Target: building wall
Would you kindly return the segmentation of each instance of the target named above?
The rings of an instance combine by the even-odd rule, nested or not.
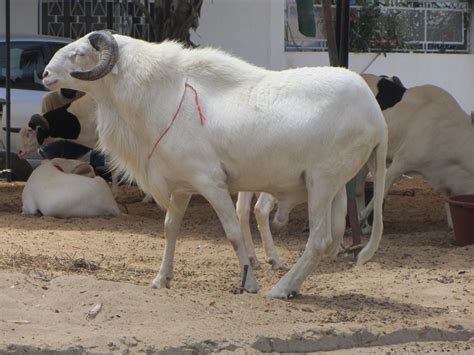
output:
[[[271,60],[270,51],[272,43],[269,40],[271,34],[270,32],[276,28],[272,26],[273,19],[269,12],[271,11],[272,7],[271,1],[263,0],[205,0],[202,6],[200,24],[197,31],[197,35],[192,36],[193,42],[205,45],[210,45],[224,49],[249,61],[261,66],[268,66]]]
[[[219,47],[231,52],[252,63],[272,69],[282,69],[294,67],[328,65],[328,57],[326,52],[284,52],[284,10],[285,0],[205,0],[202,9],[202,15],[197,34],[192,35],[193,41],[198,44]],[[436,54],[390,53],[386,56],[380,55],[366,71],[367,73],[397,75],[408,86],[422,85],[428,83],[443,87],[453,95],[467,112],[474,111],[474,54]],[[11,0],[11,21],[12,33],[38,33],[38,0]],[[350,53],[350,69],[360,72],[372,61],[376,54],[372,53],[362,54]],[[4,17],[5,0],[0,0],[0,33],[4,33],[5,22]]]
[[[192,36],[194,42],[203,45],[212,45],[229,51],[255,64],[273,69],[282,69],[294,67],[328,65],[328,56],[326,52],[284,52],[284,0],[205,0],[202,9],[202,15],[197,34]],[[470,54],[426,54],[404,53],[390,53],[385,57],[381,54],[366,71],[367,73],[397,75],[408,86],[420,85],[429,83],[443,87],[453,95],[467,112],[474,111],[474,56]],[[350,69],[360,72],[373,60],[376,54],[372,53],[362,54],[351,53],[349,59]]]
[[[11,34],[38,34],[38,0],[10,0],[11,16],[10,22],[11,24]],[[0,34],[5,34],[5,0],[0,0]]]

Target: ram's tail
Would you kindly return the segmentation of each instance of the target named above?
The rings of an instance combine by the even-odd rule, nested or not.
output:
[[[357,264],[361,265],[370,260],[378,248],[383,232],[383,221],[382,208],[384,196],[385,175],[386,169],[387,139],[388,140],[387,136],[385,133],[383,140],[375,147],[369,160],[373,161],[368,165],[373,167],[373,171],[371,171],[374,177],[374,216],[373,220],[372,231],[369,242],[367,244],[358,255]]]

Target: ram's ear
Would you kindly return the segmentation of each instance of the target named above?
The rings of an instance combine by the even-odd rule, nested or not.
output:
[[[397,76],[393,76],[392,78],[393,82],[400,86],[400,87],[405,88],[405,87],[401,81]]]
[[[95,177],[95,174],[93,169],[92,166],[87,163],[83,163],[75,167],[72,171],[73,174],[81,175],[91,177]]]
[[[111,71],[111,72],[113,75],[117,75],[119,73],[118,66],[119,65],[115,64]]]
[[[46,132],[42,127],[38,126],[37,125],[36,131],[36,135],[37,141],[40,147],[41,146],[42,146],[45,140],[48,136]]]

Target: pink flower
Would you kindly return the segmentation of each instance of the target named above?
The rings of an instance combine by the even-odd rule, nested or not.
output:
[[[377,39],[373,41],[376,46],[384,46],[386,44],[386,40],[382,38],[378,38],[380,39]]]

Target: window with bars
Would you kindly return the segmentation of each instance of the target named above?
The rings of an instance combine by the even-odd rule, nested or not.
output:
[[[48,35],[72,38],[76,39],[92,31],[104,29],[112,29],[120,33],[126,34],[138,38],[149,39],[149,25],[138,7],[134,4],[133,0],[38,0],[40,11],[40,33]],[[142,0],[141,3],[147,8],[152,9],[154,4],[151,0]]]
[[[407,1],[391,0],[372,1],[368,0],[351,1],[350,26],[350,50],[354,52],[388,51],[405,52],[413,51],[418,52],[439,52],[466,53],[470,51],[470,30],[471,6],[468,1],[440,1],[418,0]],[[285,51],[323,51],[327,49],[320,0],[315,0],[314,7],[314,14],[316,33],[313,37],[307,37],[300,32],[298,26],[298,16],[295,0],[286,0],[285,17]],[[336,12],[333,6],[333,14]]]

